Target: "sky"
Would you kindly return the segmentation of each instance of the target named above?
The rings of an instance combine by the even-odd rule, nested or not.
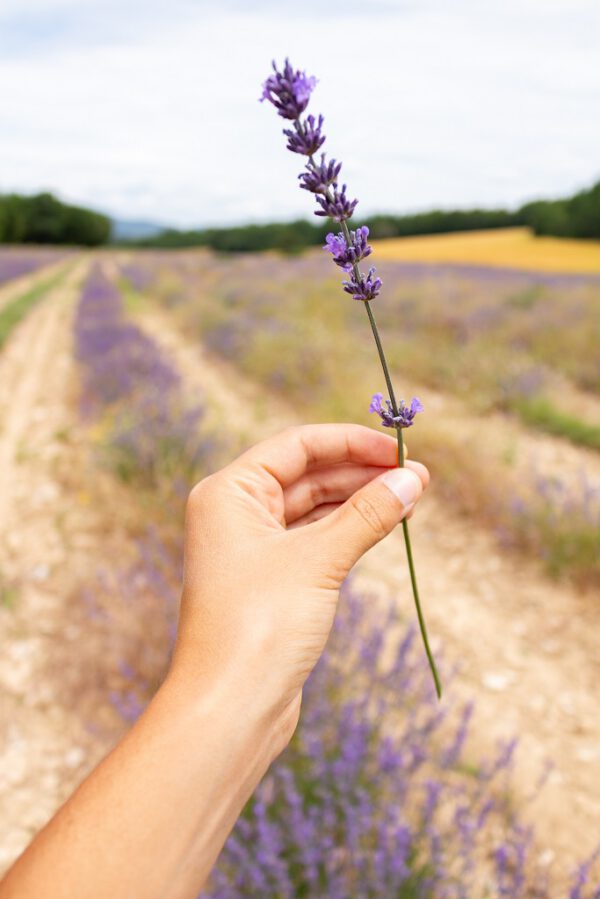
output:
[[[343,161],[343,178],[360,202],[357,213],[408,212],[436,207],[515,206],[532,198],[560,196],[589,185],[600,176],[600,4],[597,0],[361,0],[217,0],[0,0],[0,192],[52,190],[64,200],[90,205],[122,219],[142,219],[184,227],[310,217],[312,199],[296,185],[302,159],[286,151],[281,120],[270,105],[256,102],[273,58],[282,63],[285,56],[319,80],[308,111],[324,114],[328,153]]]

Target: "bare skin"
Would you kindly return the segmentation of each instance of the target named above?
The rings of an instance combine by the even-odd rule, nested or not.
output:
[[[187,509],[184,584],[177,642],[167,678],[138,722],[74,793],[13,866],[0,885],[0,899],[81,899],[195,899],[241,810],[269,766],[290,741],[299,718],[303,685],[324,649],[334,618],[341,584],[357,560],[409,514],[430,480],[425,466],[409,461],[405,470],[395,469],[397,447],[393,437],[359,426],[342,424],[294,427],[251,448],[228,466],[198,484],[191,493]]]

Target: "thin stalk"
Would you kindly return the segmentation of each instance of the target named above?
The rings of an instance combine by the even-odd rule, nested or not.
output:
[[[430,667],[438,699],[442,697],[442,689],[441,682],[430,646],[425,620],[421,605],[412,552],[412,548],[407,520],[403,518],[402,525],[412,590],[421,634],[425,650]],[[387,362],[373,312],[369,301],[363,301],[365,306],[378,353],[394,415],[398,416],[398,408]],[[398,456],[398,467],[404,467],[404,448],[401,428],[397,428]],[[342,219],[340,223],[347,245],[351,244],[350,232],[346,221]],[[360,272],[356,262],[352,267],[356,280],[360,281]],[[316,165],[312,156],[308,160],[313,169]],[[332,195],[327,190],[326,194],[330,200]],[[299,122],[300,128],[303,124]]]
[[[441,698],[442,692],[441,682],[429,642],[426,624],[421,605],[413,557],[412,548],[407,520],[403,519],[402,526],[412,589],[421,635],[433,678],[438,699]],[[398,415],[398,408],[385,355],[373,312],[369,301],[364,301],[365,306],[378,352],[394,415]],[[398,467],[404,467],[404,449],[402,431],[401,427],[396,429],[398,448]],[[346,239],[349,243],[350,238],[347,225],[344,221],[342,224]]]
[[[438,699],[441,699],[442,691],[441,681],[429,643],[425,620],[421,606],[413,558],[408,522],[405,517],[402,522],[403,533],[414,600],[421,633],[426,653],[432,674]],[[401,429],[397,429],[399,460],[399,467],[404,467],[404,453]]]
[[[403,518],[402,525],[413,595],[422,638],[433,678],[438,699],[441,698],[442,692],[441,682],[430,646],[425,620],[421,605],[407,520]],[[369,301],[364,302],[377,347],[394,414],[399,414],[391,383],[390,375],[373,313]],[[398,467],[404,467],[404,448],[401,428],[397,428],[398,456]]]

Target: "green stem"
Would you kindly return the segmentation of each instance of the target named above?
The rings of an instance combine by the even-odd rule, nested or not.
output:
[[[442,692],[441,681],[429,643],[427,629],[421,605],[412,551],[412,547],[409,533],[408,522],[405,517],[402,522],[403,533],[414,600],[421,633],[426,653],[432,674],[438,699],[441,698]],[[397,429],[399,461],[399,467],[404,467],[404,450],[401,429]]]
[[[416,577],[410,537],[407,520],[403,518],[402,525],[413,595],[421,634],[434,682],[437,696],[441,699],[442,691],[441,682],[429,643],[426,625],[421,605]],[[377,349],[394,415],[398,416],[398,408],[386,359],[374,316],[369,301],[364,302]],[[404,467],[404,448],[402,436],[402,429],[397,428],[398,454],[398,467]],[[347,244],[351,245],[351,236],[346,220],[340,222]],[[357,281],[360,281],[360,272],[356,262],[353,266],[353,271]],[[309,162],[312,167],[317,167],[311,155]],[[326,195],[331,199],[331,194],[327,190]],[[298,122],[302,128],[302,123]]]
[[[407,520],[403,518],[402,525],[413,595],[422,639],[432,674],[438,699],[441,698],[442,692],[441,682],[429,643],[428,635],[419,595],[408,524]],[[390,400],[394,414],[398,415],[398,409],[391,382],[390,374],[375,320],[369,301],[365,301],[365,306],[377,348],[384,375],[390,396]],[[404,448],[401,428],[397,428],[398,454],[398,467],[404,467]],[[349,230],[344,221],[345,231]]]

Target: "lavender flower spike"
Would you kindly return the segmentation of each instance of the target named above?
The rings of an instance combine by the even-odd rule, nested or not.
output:
[[[358,203],[357,199],[351,200],[346,197],[346,185],[344,184],[341,191],[335,189],[324,196],[316,195],[316,199],[321,208],[314,213],[318,216],[328,216],[339,222],[345,221],[351,217]]]
[[[285,128],[283,133],[288,137],[287,149],[293,152],[311,157],[322,145],[326,138],[321,132],[324,119],[320,114],[317,121],[313,115],[308,115],[304,123],[297,121],[294,122],[294,130]]]
[[[398,414],[394,415],[394,410],[390,400],[385,400],[387,409],[383,405],[383,396],[380,392],[373,395],[369,410],[371,413],[376,412],[380,417],[384,427],[399,429],[412,426],[416,414],[423,411],[423,407],[418,398],[414,397],[411,401],[410,406],[406,406],[403,400],[400,400],[398,407]]]
[[[350,231],[350,244],[342,231],[337,236],[330,232],[326,238],[326,243],[323,248],[332,253],[334,262],[346,272],[351,272],[354,265],[371,254],[372,249],[367,242],[369,231],[368,226],[363,226],[354,231]]]
[[[337,185],[337,181],[341,168],[341,164],[332,159],[326,163],[325,156],[323,152],[320,164],[312,163],[308,163],[305,172],[301,173],[298,177],[301,182],[300,187],[313,193],[326,194],[330,185]]]
[[[294,71],[288,59],[286,58],[283,73],[278,72],[274,60],[272,64],[275,74],[266,79],[263,85],[263,91],[260,101],[267,100],[273,104],[281,117],[291,120],[297,120],[308,104],[311,93],[317,83],[317,79],[313,76],[307,77],[305,73],[298,70]]]
[[[355,299],[367,302],[371,300],[379,294],[382,284],[381,278],[374,277],[375,272],[375,268],[371,267],[366,277],[363,273],[359,273],[359,278],[357,279],[356,275],[352,273],[351,280],[343,282],[343,289]]]
[[[274,74],[264,82],[262,99],[268,99],[277,109],[279,115],[291,121],[294,126],[284,130],[289,151],[309,156],[304,171],[299,175],[300,187],[314,194],[317,206],[314,215],[333,218],[341,227],[339,234],[328,233],[324,249],[332,253],[333,261],[351,276],[343,284],[344,291],[363,303],[373,335],[388,390],[387,411],[382,405],[382,395],[378,394],[373,399],[370,410],[379,413],[384,426],[397,429],[399,467],[404,466],[404,452],[400,429],[412,425],[415,414],[423,409],[415,397],[409,407],[396,403],[392,381],[370,301],[380,293],[382,282],[371,267],[366,275],[358,269],[358,263],[373,251],[367,242],[369,232],[365,226],[350,232],[348,224],[358,203],[358,199],[348,199],[345,185],[339,190],[337,179],[342,165],[334,160],[327,162],[323,153],[319,164],[313,156],[326,140],[322,133],[323,117],[311,115],[301,118],[317,80],[293,69],[286,58],[284,70],[280,73],[273,62]],[[417,585],[407,520],[403,519],[402,525],[414,599],[425,650],[429,661],[437,695],[441,698],[441,684],[429,643]]]

